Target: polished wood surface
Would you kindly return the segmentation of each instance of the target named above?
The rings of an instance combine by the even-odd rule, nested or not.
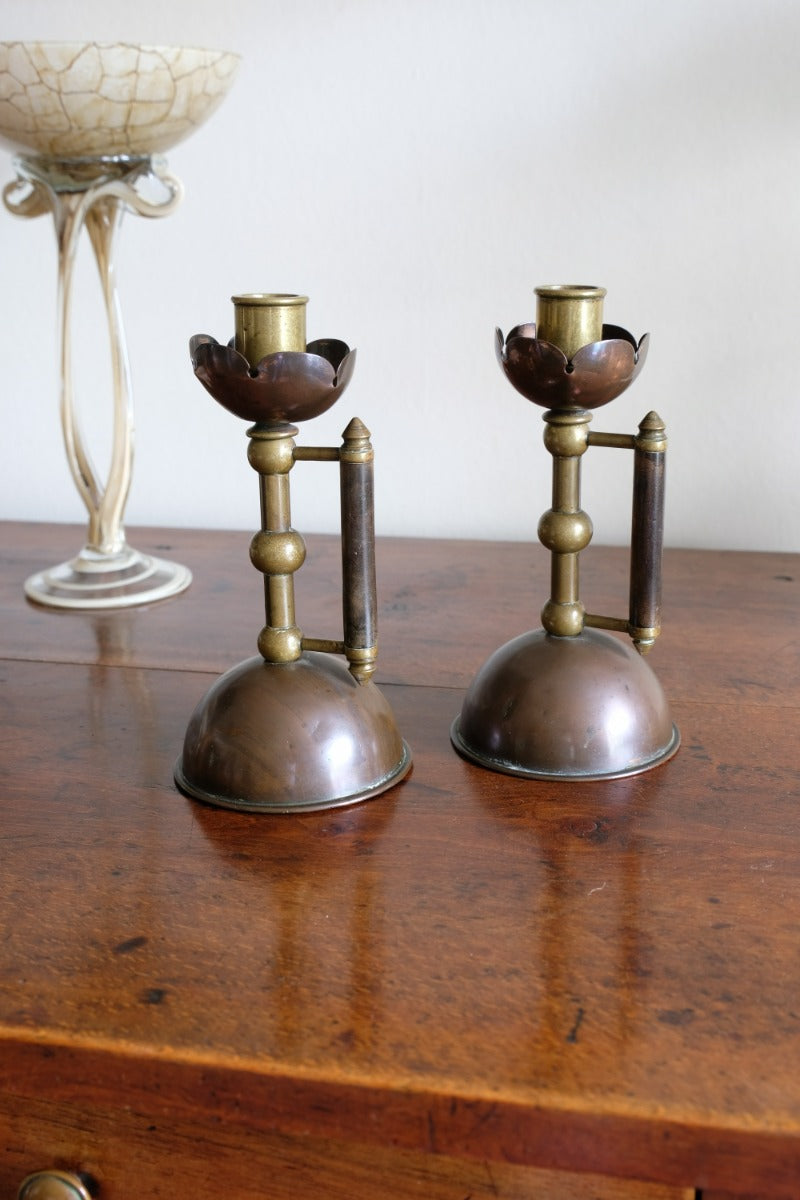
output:
[[[0,1005],[1,1187],[40,1167],[49,1137],[59,1166],[90,1165],[109,1196],[133,1195],[102,1160],[102,1146],[126,1142],[163,1168],[175,1154],[194,1163],[188,1194],[202,1195],[203,1147],[220,1142],[222,1159],[240,1147],[266,1170],[306,1171],[293,1196],[317,1195],[328,1153],[336,1159],[334,1194],[443,1196],[683,1196],[686,1189],[753,1197],[797,1195],[800,1170],[800,555],[667,551],[664,572],[664,635],[651,656],[684,737],[677,757],[646,775],[600,784],[537,783],[488,773],[455,756],[448,731],[475,668],[504,640],[534,625],[547,591],[547,556],[531,545],[405,540],[379,541],[380,651],[377,676],[415,757],[411,777],[384,796],[348,810],[286,818],[217,811],[180,796],[170,778],[191,710],[218,673],[253,653],[261,621],[259,580],[247,561],[248,534],[137,530],[135,545],[169,554],[196,573],[190,592],[171,602],[116,615],[48,612],[25,603],[21,583],[35,568],[67,557],[80,538],[76,529],[2,524],[0,671],[2,675]],[[309,559],[297,579],[299,624],[312,636],[338,636],[338,543],[309,537]],[[592,548],[585,555],[583,593],[591,610],[624,614],[627,598],[626,553]]]

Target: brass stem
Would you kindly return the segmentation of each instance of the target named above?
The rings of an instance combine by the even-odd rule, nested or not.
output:
[[[298,660],[302,652],[302,633],[296,623],[293,574],[305,560],[305,545],[301,536],[291,525],[289,474],[295,460],[294,425],[253,426],[248,432],[251,439],[248,454],[249,463],[259,472],[262,528],[251,541],[250,554],[253,565],[263,573],[266,623],[259,636],[259,651],[267,662],[284,663]],[[258,293],[232,296],[235,310],[235,347],[253,366],[270,354],[285,352],[303,352],[306,348],[306,297],[292,294]]]
[[[579,559],[577,554],[569,553],[553,553],[551,559],[551,593],[550,598],[553,603],[560,605],[573,605],[579,603]]]
[[[553,461],[552,502],[554,510],[561,512],[569,512],[574,513],[580,511],[580,457],[564,457],[556,456]]]
[[[257,647],[266,661],[274,663],[292,662],[300,658],[302,650],[302,633],[296,624],[293,575],[305,560],[305,545],[301,536],[291,525],[289,473],[294,463],[296,427],[287,424],[278,426],[253,426],[249,431],[248,459],[260,477],[262,528],[252,539],[250,549],[251,563],[264,574],[265,609],[266,623],[259,636]]]
[[[551,553],[551,595],[542,612],[542,623],[547,632],[556,636],[577,636],[584,626],[584,609],[579,597],[579,552],[590,543],[593,528],[588,515],[580,508],[580,459],[587,447],[590,413],[584,410],[552,410],[543,415],[547,426],[544,437],[545,445],[553,457],[553,477],[552,508],[541,517],[538,530],[540,541]]]
[[[291,517],[290,504],[289,477],[287,473],[277,475],[262,475],[260,480],[262,497],[262,528],[277,531],[289,530]]]
[[[290,629],[295,627],[295,610],[293,578],[288,575],[266,575],[265,580],[265,608],[267,625],[274,629]]]

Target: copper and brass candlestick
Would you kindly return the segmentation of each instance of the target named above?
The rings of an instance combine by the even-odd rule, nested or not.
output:
[[[450,735],[458,752],[489,769],[532,778],[610,778],[639,773],[667,760],[678,748],[679,738],[658,680],[641,656],[649,651],[660,631],[661,573],[666,436],[663,422],[653,411],[644,418],[636,435],[591,433],[591,410],[610,402],[632,382],[645,362],[647,334],[638,343],[626,330],[602,323],[604,289],[580,285],[537,287],[537,324],[517,326],[505,340],[497,330],[497,356],[509,380],[527,398],[546,407],[544,442],[553,459],[553,501],[539,522],[539,539],[551,553],[551,590],[541,614],[542,629],[521,635],[496,651],[474,678]],[[626,619],[586,613],[579,592],[579,555],[589,544],[593,533],[590,517],[581,509],[580,468],[582,455],[593,445],[634,451],[634,476],[629,611]],[[635,650],[623,641],[600,630],[629,634]]]
[[[373,452],[367,427],[355,417],[345,429],[341,447],[297,447],[294,423],[319,415],[334,403],[351,377],[356,353],[339,340],[305,341],[306,296],[259,294],[235,297],[236,335],[227,347],[202,334],[190,340],[194,372],[218,403],[251,422],[248,460],[259,476],[262,522],[250,545],[250,561],[264,576],[266,622],[258,637],[259,654],[227,672],[214,684],[190,720],[175,777],[179,787],[192,796],[220,806],[251,811],[298,812],[341,806],[377,795],[401,780],[410,767],[410,752],[397,731],[390,706],[372,680],[377,652],[377,632],[373,500]],[[293,576],[306,558],[303,537],[291,525],[289,475],[297,461],[339,462],[342,522],[343,636],[340,641],[306,636],[296,622]],[[347,669],[336,657],[346,657]]]

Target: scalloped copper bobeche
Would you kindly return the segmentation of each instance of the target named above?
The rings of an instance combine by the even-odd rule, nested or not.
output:
[[[195,375],[219,404],[240,418],[257,423],[269,423],[303,421],[316,417],[331,407],[346,387],[354,368],[356,352],[338,339],[318,339],[309,343],[305,351],[283,351],[268,355],[253,367],[230,343],[224,346],[208,335],[198,334],[190,339],[190,355]]]
[[[516,326],[505,340],[500,329],[496,329],[496,348],[498,360],[512,385],[526,398],[551,410],[572,408],[593,409],[606,404],[622,393],[632,382],[643,366],[650,338],[645,333],[638,343],[629,332],[619,326],[603,325],[603,340],[582,346],[569,361],[562,350],[548,342],[536,339],[536,327],[533,323]]]

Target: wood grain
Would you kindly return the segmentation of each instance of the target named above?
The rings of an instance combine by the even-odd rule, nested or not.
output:
[[[464,1200],[678,1200],[693,1200],[693,1193],[647,1183],[457,1159],[352,1142],[334,1142],[310,1135],[265,1134],[227,1128],[224,1122],[207,1125],[156,1122],[127,1113],[109,1115],[104,1109],[81,1109],[40,1101],[28,1103],[24,1116],[0,1100],[0,1193],[13,1198],[32,1161],[81,1172],[91,1178],[100,1196],[109,1200],[139,1200],[143,1197],[190,1197],[194,1200],[216,1200],[221,1194],[243,1200],[317,1200],[322,1194],[330,1200],[377,1200],[389,1194],[395,1200]]]
[[[173,557],[191,567],[195,579],[188,593],[171,601],[114,615],[52,612],[26,602],[21,592],[25,578],[35,570],[68,556],[81,539],[79,527],[0,522],[0,657],[222,671],[253,654],[263,619],[263,590],[248,557],[250,532],[179,530],[133,530],[130,540],[143,550]],[[379,610],[378,681],[466,688],[478,668],[500,644],[540,624],[539,612],[549,593],[549,555],[537,544],[378,538],[377,547]],[[663,632],[649,658],[670,699],[800,706],[800,556],[782,553],[714,552],[667,549],[664,564]],[[310,535],[307,561],[295,577],[299,624],[314,637],[341,637],[341,558],[338,538]],[[626,618],[628,606],[628,550],[592,546],[581,556],[582,596],[590,611]]]
[[[268,818],[209,809],[178,794],[170,779],[190,712],[215,675],[196,666],[218,655],[213,632],[240,603],[250,576],[224,564],[231,535],[182,534],[171,552],[202,571],[186,599],[109,619],[98,642],[92,617],[41,612],[19,599],[17,586],[39,551],[51,550],[61,530],[34,530],[4,573],[0,722],[0,1078],[6,1147],[31,1146],[13,1164],[36,1170],[48,1120],[67,1125],[85,1111],[91,1151],[129,1139],[154,1173],[171,1138],[148,1160],[141,1129],[172,1130],[183,1155],[193,1130],[221,1130],[223,1161],[241,1144],[297,1163],[301,1144],[318,1165],[331,1148],[352,1166],[353,1196],[376,1194],[374,1181],[398,1155],[398,1196],[424,1186],[431,1196],[538,1195],[527,1169],[606,1177],[615,1198],[623,1180],[755,1197],[791,1197],[800,1174],[800,955],[800,798],[797,600],[800,563],[790,555],[705,555],[704,582],[690,582],[698,557],[675,551],[672,572],[686,627],[662,663],[685,741],[676,759],[645,775],[605,784],[535,783],[481,771],[453,754],[448,735],[479,640],[495,591],[486,557],[521,578],[525,547],[397,542],[381,547],[396,640],[384,690],[416,758],[410,779],[376,800],[331,814]],[[614,592],[623,565],[617,552],[600,551],[594,589]],[[500,624],[519,620],[519,597],[499,601]],[[472,631],[457,656],[450,615]],[[7,1114],[29,1115],[30,1143]],[[421,646],[415,634],[420,609],[431,617]],[[322,539],[319,558],[337,560],[338,546]],[[200,1131],[195,1178],[208,1169]],[[487,1194],[483,1163],[503,1185]]]

